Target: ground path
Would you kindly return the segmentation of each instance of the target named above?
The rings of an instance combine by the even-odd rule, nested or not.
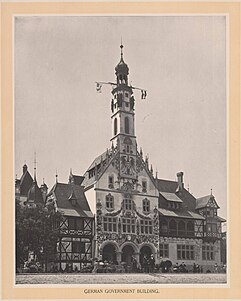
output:
[[[225,284],[227,280],[226,274],[163,274],[159,273],[151,274],[90,274],[85,274],[79,273],[81,274],[16,274],[16,284],[180,284],[187,284],[191,283],[200,284]]]

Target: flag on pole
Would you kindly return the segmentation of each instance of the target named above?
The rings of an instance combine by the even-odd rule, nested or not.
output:
[[[101,84],[97,82],[96,83],[96,91],[99,93],[101,93],[102,84]]]
[[[147,91],[145,90],[141,90],[141,99],[146,99],[147,93]]]

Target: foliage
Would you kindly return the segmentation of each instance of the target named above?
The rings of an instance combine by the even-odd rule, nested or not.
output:
[[[43,263],[47,261],[50,255],[54,254],[58,237],[58,228],[56,227],[59,223],[62,218],[62,214],[50,208],[46,208],[42,206],[37,206],[34,208],[30,208],[25,206],[21,206],[18,201],[16,204],[15,224],[16,238],[16,267],[19,267],[24,261],[28,260],[28,256],[29,252],[33,252],[37,256],[37,260]]]

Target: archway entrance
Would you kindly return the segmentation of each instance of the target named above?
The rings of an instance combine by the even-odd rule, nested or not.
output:
[[[143,246],[140,250],[140,262],[142,265],[143,261],[143,257],[146,256],[148,258],[150,258],[151,254],[153,254],[152,249],[148,246]]]
[[[131,266],[132,261],[132,257],[134,253],[134,250],[132,246],[131,245],[127,245],[123,247],[122,252],[122,259],[121,257],[122,262],[126,262],[128,266]]]
[[[116,262],[116,250],[114,246],[115,245],[110,244],[106,244],[108,245],[104,246],[102,253],[102,260],[105,261],[111,262],[114,263]]]

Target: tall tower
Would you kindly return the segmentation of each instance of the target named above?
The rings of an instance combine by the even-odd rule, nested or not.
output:
[[[111,102],[111,108],[112,130],[113,134],[111,140],[114,146],[118,149],[120,156],[120,176],[122,177],[135,179],[137,178],[136,167],[136,157],[137,151],[135,131],[135,116],[134,111],[135,99],[134,99],[132,87],[128,85],[128,80],[129,70],[128,65],[124,62],[123,55],[123,45],[121,45],[121,58],[118,64],[115,69],[116,79],[116,85],[112,92],[113,98]]]

